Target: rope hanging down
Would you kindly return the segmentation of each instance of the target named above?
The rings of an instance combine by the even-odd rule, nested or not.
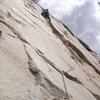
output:
[[[65,90],[66,94],[66,98],[65,99],[69,100],[67,89],[65,82],[64,76],[64,72],[63,71],[61,72],[62,76],[63,83]]]

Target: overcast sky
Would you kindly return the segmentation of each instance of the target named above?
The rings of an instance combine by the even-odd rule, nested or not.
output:
[[[54,16],[60,20],[64,22],[64,24],[65,24],[72,30],[74,34],[80,38],[90,46],[90,48],[91,48],[95,51],[100,55],[100,5],[98,4],[98,0],[40,0],[39,3],[43,8],[48,8],[50,12]]]

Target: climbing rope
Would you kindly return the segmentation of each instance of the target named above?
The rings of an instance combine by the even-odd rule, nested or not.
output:
[[[69,100],[67,89],[65,82],[64,76],[64,72],[63,71],[61,72],[62,76],[63,83],[65,90],[66,94],[66,98],[65,99]]]

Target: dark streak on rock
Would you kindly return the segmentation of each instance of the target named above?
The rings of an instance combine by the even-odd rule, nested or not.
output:
[[[70,80],[71,80],[79,84],[83,85],[83,83],[75,77],[70,75],[66,72],[64,72],[64,74],[66,77],[67,78]]]
[[[70,47],[77,53],[79,57],[89,65],[94,69],[96,73],[100,75],[100,71],[91,63],[79,49],[69,41],[65,39],[66,38],[62,35],[60,33],[54,26],[51,22],[49,23],[51,28],[53,32],[63,43],[67,48]]]
[[[94,94],[92,91],[85,87],[88,91],[90,91],[93,96],[98,100],[100,100],[100,95]]]
[[[100,95],[94,94],[93,94],[97,100],[100,100]]]
[[[47,62],[49,64],[61,74],[62,74],[62,71],[57,68],[56,67],[54,63],[53,63],[42,54],[44,53],[41,53],[39,49],[36,50],[38,50],[37,54],[43,58],[45,62]],[[79,83],[77,84],[82,84],[82,82],[76,78],[70,75],[66,72],[64,72],[64,74],[66,77],[67,78],[73,81]]]
[[[2,31],[0,29],[0,43],[2,39]]]
[[[36,28],[36,27],[26,20],[19,15],[14,11],[11,9],[13,12],[14,13],[20,18],[24,21],[31,25],[32,27]]]
[[[75,36],[71,30],[65,25],[63,24],[64,27],[75,37]]]
[[[31,57],[26,49],[26,47],[24,43],[24,49],[26,54],[28,58],[28,61],[29,69],[32,73],[36,74],[40,72],[40,71],[35,63]]]
[[[77,63],[84,73],[88,76],[90,82],[91,80],[95,85],[95,87],[96,85],[99,89],[100,87],[91,77],[88,72],[87,72],[80,66],[81,65]]]
[[[37,49],[36,53],[41,57],[45,60],[44,61],[48,63],[49,64],[60,73],[62,72],[54,66],[56,65],[53,63],[42,54],[44,53],[40,53],[42,52],[38,49]]]
[[[78,40],[88,51],[92,52],[94,51],[90,49],[88,45],[81,40],[82,39],[77,38]]]
[[[26,9],[24,9],[34,17],[44,22],[44,21],[39,18],[32,13]]]
[[[20,33],[7,23],[1,20],[0,21],[0,22],[7,26],[19,39],[23,42],[24,42],[30,45],[22,36],[21,33]]]
[[[0,29],[0,37],[2,35],[2,31]]]
[[[63,95],[63,99],[64,98],[67,98],[65,92],[64,94],[63,90],[59,89],[56,85],[52,83],[49,79],[45,78],[46,82],[45,88],[48,90],[51,95],[57,98],[62,98]],[[65,99],[66,100],[68,99]]]

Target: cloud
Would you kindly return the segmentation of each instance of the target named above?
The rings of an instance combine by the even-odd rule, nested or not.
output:
[[[97,2],[97,0],[51,0],[53,1],[49,0],[40,0],[39,3],[39,4],[45,8],[49,8],[50,12],[51,13],[57,18],[63,21],[64,23],[65,24],[72,30],[74,34],[78,36],[80,38],[86,43],[95,51],[99,54],[100,54],[100,7]]]
[[[86,0],[80,0],[82,1],[78,0],[60,0],[62,1],[56,0],[51,0],[53,1],[45,0],[39,0],[39,4],[44,8],[49,8],[50,12],[56,17],[60,19],[61,18],[67,13],[70,13],[74,8],[75,7],[78,5],[78,6],[82,5],[85,1]]]
[[[100,43],[98,37],[100,37],[100,20],[97,15],[100,15],[100,11],[98,14],[98,10],[96,6],[99,6],[97,5],[93,4],[98,2],[96,2],[86,1],[83,5],[79,6],[78,6],[75,8],[74,9],[69,16],[67,13],[65,16],[64,15],[62,21],[65,22],[66,26],[67,24],[75,34],[84,41],[95,51],[99,54],[100,54],[100,46],[99,48]]]

